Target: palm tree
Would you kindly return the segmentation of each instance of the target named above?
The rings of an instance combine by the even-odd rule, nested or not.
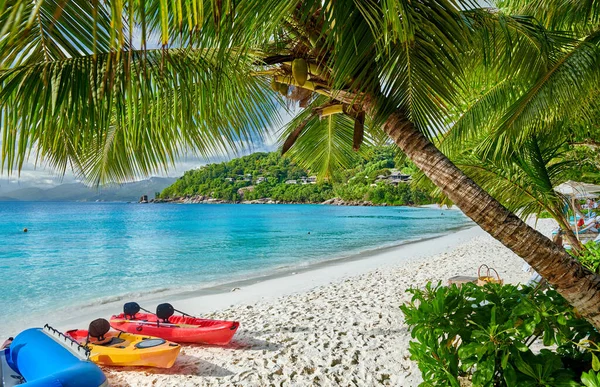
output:
[[[590,161],[596,157],[588,153],[583,162],[577,160],[584,153],[579,148],[579,157],[574,156],[579,146],[594,147],[598,133],[596,124],[600,109],[597,101],[599,74],[596,68],[598,57],[598,5],[589,3],[568,4],[552,1],[546,2],[511,0],[498,0],[499,5],[509,12],[532,15],[548,28],[556,28],[562,31],[571,31],[568,35],[576,38],[571,45],[563,46],[536,76],[516,74],[508,77],[487,78],[485,66],[476,65],[466,77],[467,87],[463,92],[461,105],[455,106],[449,117],[451,128],[436,140],[439,147],[463,170],[511,211],[526,216],[544,210],[550,213],[565,231],[572,246],[579,250],[582,246],[571,231],[567,219],[561,212],[568,201],[553,191],[553,187],[576,176],[578,180],[582,178],[581,168],[596,170]],[[566,35],[553,37],[559,41]]]
[[[428,140],[447,128],[447,113],[458,101],[465,73],[473,66],[484,62],[491,76],[509,79],[508,84],[518,84],[520,79],[531,79],[527,86],[539,86],[547,75],[571,76],[595,74],[598,67],[595,33],[580,41],[576,36],[553,33],[529,18],[511,17],[495,10],[475,9],[459,0],[418,1],[288,0],[243,1],[223,0],[91,0],[11,0],[0,3],[0,113],[3,168],[18,170],[30,152],[62,171],[69,165],[91,182],[129,179],[170,165],[182,150],[191,148],[203,154],[258,139],[264,126],[276,123],[277,101],[269,91],[268,83],[281,94],[302,93],[300,102],[324,118],[340,112],[354,119],[353,146],[359,149],[366,127],[363,122],[368,115],[373,131],[382,130],[462,211],[498,240],[527,261],[591,322],[600,328],[600,278],[578,264],[567,253],[515,216],[462,172]],[[556,108],[556,116],[567,109],[564,103],[592,92],[597,82],[559,88],[564,97],[551,104],[549,93],[524,94],[519,104],[527,109],[510,109],[498,131],[499,135],[519,138],[520,129],[539,118],[543,107]],[[299,126],[288,142],[310,140]],[[323,161],[338,157],[330,140]],[[148,48],[148,39],[160,38],[159,49]],[[325,96],[326,102],[316,107],[317,95]]]
[[[472,141],[464,142],[462,147],[453,146],[445,147],[444,141],[440,144],[442,148],[448,148],[445,153],[457,166],[510,211],[525,219],[532,215],[539,215],[544,211],[551,215],[564,231],[567,239],[575,251],[580,251],[583,247],[575,235],[564,212],[564,208],[570,204],[568,199],[553,189],[567,180],[573,175],[580,174],[581,163],[567,139],[546,136],[534,135],[514,149],[512,153],[506,155],[486,156],[482,150],[489,139],[489,133],[483,132]],[[434,188],[432,193],[441,203],[446,199],[439,189]],[[425,184],[418,179],[419,184]]]

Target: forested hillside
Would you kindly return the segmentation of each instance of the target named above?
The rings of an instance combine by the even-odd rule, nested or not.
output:
[[[430,203],[427,193],[412,187],[409,176],[415,171],[414,167],[396,154],[394,147],[386,147],[373,148],[370,156],[347,169],[336,181],[317,181],[316,177],[276,152],[268,153],[256,153],[226,162],[206,165],[198,169],[188,171],[172,185],[161,192],[159,198],[163,200],[178,200],[183,198],[202,197],[233,202],[267,199],[280,202],[299,203],[320,203],[333,198],[356,202],[369,201],[375,204],[408,205]]]

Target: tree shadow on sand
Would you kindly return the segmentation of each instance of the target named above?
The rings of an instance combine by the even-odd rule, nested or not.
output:
[[[204,348],[208,347],[217,348],[221,348],[231,350],[245,350],[268,351],[275,351],[281,348],[281,344],[255,338],[245,334],[248,332],[243,332],[245,333],[235,337],[229,344],[225,346],[221,346],[200,344],[185,344],[186,347],[197,348]]]
[[[410,335],[408,328],[404,327],[397,329],[391,329],[377,328],[364,332],[365,337],[366,336],[386,336],[404,334]]]
[[[266,334],[272,334],[285,332],[292,333],[303,332],[307,332],[311,330],[311,328],[307,327],[292,326],[289,326],[285,327],[281,327],[274,329],[267,329],[260,331],[244,331],[244,333],[250,335],[254,336],[258,336]]]
[[[142,372],[150,374],[169,375],[189,375],[209,377],[223,377],[233,375],[234,373],[224,368],[194,356],[180,354],[177,359],[174,365],[169,369],[149,367],[113,367],[107,368],[112,373],[124,372],[131,371]]]

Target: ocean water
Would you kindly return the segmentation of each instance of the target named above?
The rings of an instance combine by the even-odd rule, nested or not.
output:
[[[361,252],[445,233],[471,223],[460,211],[423,208],[389,207],[347,207],[312,205],[201,205],[104,203],[60,203],[0,202],[0,265],[2,317],[6,320],[97,303],[116,298],[167,290],[192,290],[237,280],[250,278],[356,254]]]

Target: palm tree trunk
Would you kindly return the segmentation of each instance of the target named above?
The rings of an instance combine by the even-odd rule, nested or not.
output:
[[[416,165],[468,216],[487,232],[521,257],[544,278],[595,327],[600,328],[600,278],[588,270],[584,268],[563,249],[534,229],[530,227],[498,202],[459,169],[424,136],[403,114],[397,112],[390,115],[384,125],[384,130],[389,136]],[[364,106],[373,110],[373,104],[366,102]]]

